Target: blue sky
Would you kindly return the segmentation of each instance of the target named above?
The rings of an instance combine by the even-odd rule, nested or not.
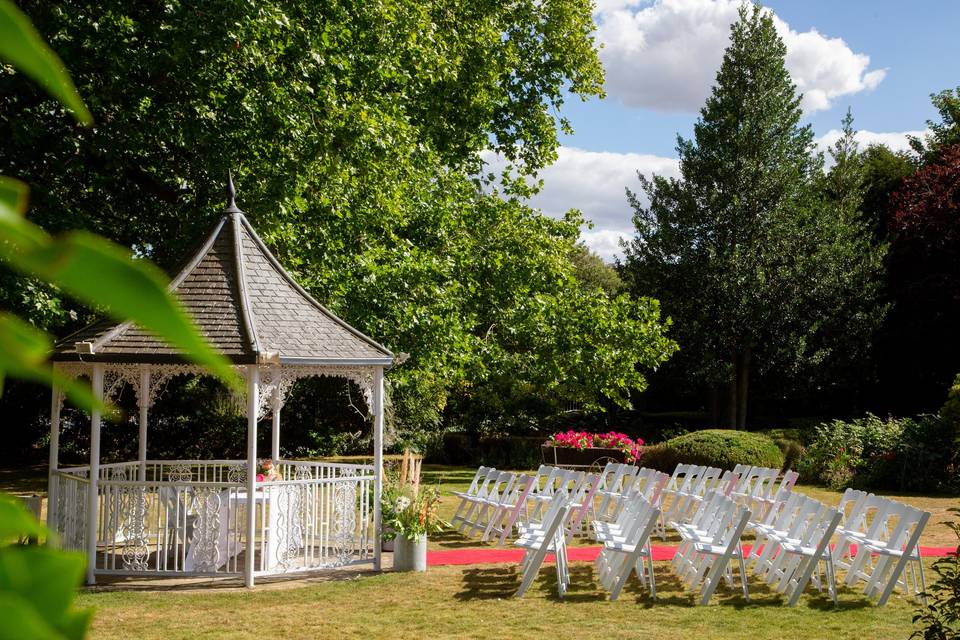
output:
[[[545,190],[530,202],[550,215],[560,215],[570,207],[580,208],[596,225],[583,236],[590,246],[607,259],[618,253],[617,239],[630,233],[630,211],[624,198],[624,186],[636,187],[635,171],[676,175],[675,134],[689,135],[699,109],[712,84],[739,0],[597,0],[597,39],[605,44],[601,54],[607,74],[607,99],[582,102],[572,95],[563,109],[575,128],[574,136],[562,136],[559,162],[544,172]],[[787,66],[806,97],[803,109],[822,147],[831,143],[847,108],[851,107],[862,144],[881,141],[897,149],[906,147],[906,134],[923,132],[926,120],[937,118],[928,94],[960,85],[960,40],[955,33],[960,21],[960,2],[949,0],[898,2],[883,0],[781,0],[764,3],[773,10],[788,50]]]

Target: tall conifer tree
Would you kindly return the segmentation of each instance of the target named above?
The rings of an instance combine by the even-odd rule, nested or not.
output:
[[[742,7],[713,88],[694,128],[693,139],[678,138],[681,178],[640,178],[651,203],[645,205],[630,192],[637,235],[627,248],[625,273],[635,292],[659,296],[665,312],[674,318],[682,354],[678,363],[713,389],[715,420],[742,428],[746,425],[748,391],[751,379],[775,367],[796,374],[806,364],[826,357],[833,345],[822,333],[825,316],[843,312],[845,301],[858,295],[854,288],[873,275],[874,261],[865,254],[864,230],[840,211],[847,209],[820,195],[824,160],[815,150],[811,126],[802,124],[801,98],[785,66],[786,49],[768,10],[757,5]]]

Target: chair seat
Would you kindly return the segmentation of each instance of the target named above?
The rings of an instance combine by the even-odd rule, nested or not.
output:
[[[872,553],[874,553],[885,556],[898,557],[898,558],[903,556],[903,550],[898,548],[894,548],[883,545],[876,545],[867,543],[863,546]]]
[[[796,543],[781,543],[780,548],[785,552],[797,555],[801,555],[807,557],[812,557],[816,555],[816,547],[803,545]],[[829,549],[825,547],[823,555],[826,556],[829,554]]]
[[[720,545],[707,542],[696,542],[694,545],[694,549],[699,552],[714,555],[723,555],[727,553],[727,547],[724,545]],[[738,549],[735,549],[730,556],[734,558],[738,558],[740,554]]]

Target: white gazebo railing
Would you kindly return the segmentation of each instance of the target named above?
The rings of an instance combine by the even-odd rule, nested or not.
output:
[[[317,462],[281,461],[278,467],[280,480],[255,483],[253,501],[247,496],[247,461],[177,461],[124,462],[99,466],[98,483],[95,575],[243,576],[248,554],[252,554],[255,575],[271,575],[336,567],[372,560],[374,549],[373,499],[375,474],[373,466]],[[60,468],[54,473],[58,500],[54,524],[64,547],[84,552],[92,546],[87,539],[87,506],[89,502],[89,467]],[[250,539],[246,524],[250,507],[254,510],[254,536]]]

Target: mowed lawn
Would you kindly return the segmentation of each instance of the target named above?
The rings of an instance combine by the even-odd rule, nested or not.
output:
[[[750,603],[722,584],[710,606],[698,608],[672,575],[668,562],[656,566],[659,599],[654,603],[634,580],[617,602],[608,602],[596,582],[592,564],[573,563],[571,591],[562,601],[556,598],[553,564],[543,568],[539,580],[523,599],[512,598],[520,580],[516,565],[431,567],[427,574],[362,573],[336,572],[328,577],[278,581],[249,590],[223,583],[210,587],[159,580],[138,583],[136,588],[103,587],[80,592],[78,604],[96,608],[92,638],[348,638],[352,637],[551,638],[675,638],[679,639],[844,638],[905,638],[910,635],[915,602],[897,594],[880,610],[854,589],[840,588],[840,606],[835,608],[826,595],[810,590],[796,608],[786,608],[780,597],[755,580],[750,582]],[[948,497],[897,496],[933,513],[922,542],[926,547],[956,544],[948,529],[942,525],[948,507],[960,503],[960,499]],[[444,493],[441,511],[448,518],[457,504],[449,491],[467,488],[473,469],[434,466],[425,469],[424,484],[437,484]],[[43,470],[35,469],[21,474],[0,473],[0,490],[43,493]],[[430,542],[432,549],[459,549],[480,544],[451,531]],[[805,485],[799,489],[831,504],[839,500],[839,493]]]

